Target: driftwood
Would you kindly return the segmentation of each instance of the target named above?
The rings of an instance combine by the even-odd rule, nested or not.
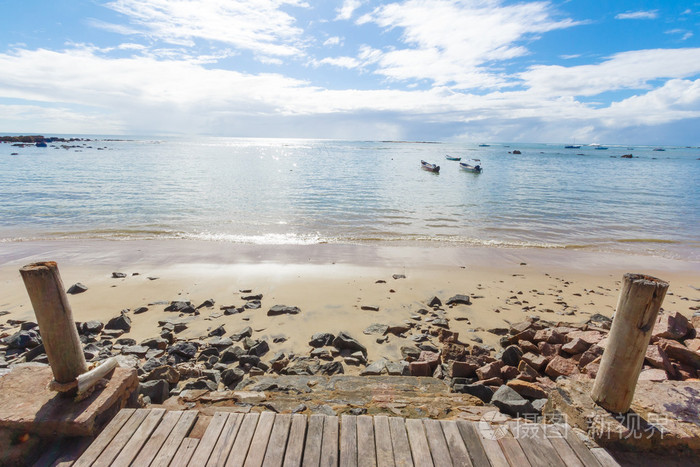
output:
[[[25,266],[19,269],[33,307],[47,356],[56,382],[61,383],[72,383],[78,376],[87,371],[87,366],[70,305],[66,296],[65,289],[55,262],[42,262]]]
[[[603,408],[616,413],[623,413],[629,410],[651,336],[656,318],[668,288],[668,282],[649,276],[629,273],[624,276],[619,298],[608,340],[591,393],[592,399]]]

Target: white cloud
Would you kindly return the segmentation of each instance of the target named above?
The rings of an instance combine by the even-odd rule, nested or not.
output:
[[[687,30],[683,29],[674,29],[670,30],[664,32],[667,34],[675,35],[679,34],[682,35],[680,39],[682,41],[684,41],[692,37],[693,37],[693,33]]]
[[[615,19],[623,20],[630,19],[656,19],[658,16],[658,10],[652,10],[648,11],[629,11],[624,13],[616,14]]]
[[[325,46],[330,46],[339,45],[341,42],[341,38],[337,36],[332,36],[327,39],[323,44]]]
[[[307,8],[308,4],[299,0],[246,0],[221,2],[217,0],[116,0],[105,4],[110,8],[125,15],[130,19],[132,26],[109,25],[95,21],[92,24],[123,34],[141,34],[177,45],[192,46],[197,39],[220,42],[240,49],[252,51],[258,55],[285,56],[301,55],[303,46],[302,29],[295,26],[295,18],[280,9],[284,6],[291,6]]]
[[[347,20],[351,19],[354,12],[358,8],[363,4],[362,0],[344,0],[342,6],[337,10],[338,14],[335,20]]]
[[[361,62],[354,58],[345,56],[345,57],[325,58],[314,63],[317,65],[325,64],[343,68],[350,69],[358,68],[361,66]]]
[[[691,77],[700,73],[700,48],[682,48],[680,49],[655,49],[624,52],[616,54],[600,64],[566,67],[557,65],[547,66],[541,65],[530,67],[528,71],[521,73],[520,78],[524,80],[524,85],[539,95],[551,95],[591,96],[610,91],[622,89],[650,89],[649,82],[656,79],[683,78]]]
[[[564,60],[568,60],[578,58],[582,56],[579,54],[569,54],[571,55],[563,54],[565,55],[561,55],[558,57]]]
[[[549,31],[570,27],[579,24],[570,19],[555,20],[551,5],[546,2],[535,2],[506,5],[500,0],[409,0],[399,3],[392,3],[376,8],[371,14],[360,17],[359,23],[373,22],[387,30],[398,29],[402,31],[401,39],[407,47],[384,52],[376,72],[396,80],[427,79],[438,85],[451,84],[458,88],[498,87],[507,84],[507,79],[481,68],[488,62],[508,60],[528,54],[528,49],[520,43]]]

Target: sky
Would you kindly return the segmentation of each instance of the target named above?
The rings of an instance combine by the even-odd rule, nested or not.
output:
[[[244,137],[286,137],[373,140],[599,143],[603,144],[700,145],[700,1],[613,1],[593,0],[525,1],[485,0],[0,0],[0,134],[202,135]]]

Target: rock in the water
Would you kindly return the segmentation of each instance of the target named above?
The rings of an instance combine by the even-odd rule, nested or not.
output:
[[[344,332],[340,332],[333,341],[333,346],[340,350],[344,349],[348,349],[352,351],[360,351],[366,358],[367,354],[367,349],[355,339],[351,337],[348,333]]]
[[[284,314],[298,314],[301,310],[295,306],[275,305],[269,309],[267,313],[268,316],[274,316]]]
[[[491,404],[495,405],[503,413],[516,417],[525,417],[532,414],[537,414],[538,412],[533,406],[531,402],[521,396],[513,389],[503,384],[493,395],[491,399]]]
[[[471,300],[469,296],[467,295],[462,294],[458,294],[454,296],[447,300],[446,305],[451,306],[457,304],[471,305]]]
[[[77,283],[73,285],[66,291],[69,294],[79,294],[84,292],[88,290],[88,289],[89,288],[81,283]]]

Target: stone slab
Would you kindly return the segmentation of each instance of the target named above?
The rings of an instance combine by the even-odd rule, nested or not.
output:
[[[125,406],[129,398],[139,387],[136,369],[116,368],[107,378],[108,383],[104,387],[95,389],[91,395],[82,401],[75,402],[73,398],[63,396],[47,387],[53,378],[50,367],[17,366],[9,373],[0,378],[0,428],[48,437],[95,436],[99,430],[117,411]]]
[[[590,397],[593,380],[580,377],[559,380],[555,390],[550,393],[549,399],[543,410],[544,414],[553,417],[558,414],[563,414],[567,423],[583,430],[598,444],[607,448],[643,451],[665,452],[690,450],[700,455],[700,380],[654,382],[650,381],[638,381],[630,411],[623,415],[615,415],[597,405]]]

